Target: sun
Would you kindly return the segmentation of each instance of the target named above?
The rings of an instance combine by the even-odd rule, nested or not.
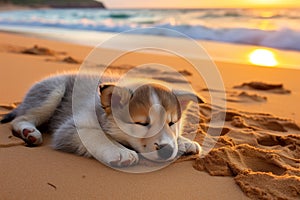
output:
[[[249,54],[249,61],[253,64],[262,66],[266,66],[273,67],[278,65],[278,61],[276,59],[275,55],[272,51],[265,49],[257,49],[253,51]]]

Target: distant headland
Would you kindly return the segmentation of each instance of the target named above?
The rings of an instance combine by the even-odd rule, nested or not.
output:
[[[38,8],[48,7],[49,8],[98,8],[105,9],[105,5],[101,2],[93,0],[64,0],[60,1],[56,0],[0,0],[0,6],[3,5],[7,4],[11,5],[22,6]]]

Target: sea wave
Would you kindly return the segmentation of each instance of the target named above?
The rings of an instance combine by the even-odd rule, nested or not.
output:
[[[238,10],[220,10],[214,11],[210,10],[190,11],[140,11],[134,10],[90,12],[89,10],[39,10],[35,11],[9,12],[0,14],[0,25],[4,25],[44,27],[51,27],[67,29],[83,30],[87,30],[105,32],[122,32],[137,28],[156,27],[161,29],[148,29],[137,31],[134,33],[150,35],[155,35],[171,37],[178,37],[180,34],[169,34],[171,33],[163,28],[175,30],[193,39],[200,40],[209,40],[223,42],[245,44],[264,46],[275,48],[300,51],[300,30],[292,26],[282,26],[272,29],[265,29],[254,28],[247,24],[249,19],[256,20],[260,17],[271,19],[282,18],[277,20],[289,20],[288,18],[300,16],[292,12],[287,15],[283,13],[268,15],[261,15],[241,12]],[[218,24],[231,23],[233,26],[212,26],[213,23]],[[235,24],[238,18],[242,23]],[[227,21],[222,22],[225,16]],[[175,15],[179,17],[174,21]],[[208,21],[203,19],[210,17]],[[293,24],[297,21],[292,20]]]
[[[256,29],[237,28],[227,29],[213,29],[203,26],[192,26],[186,25],[174,26],[170,24],[164,24],[155,26],[161,29],[154,30],[156,29],[146,29],[138,31],[135,31],[135,33],[148,35],[154,35],[170,37],[178,37],[179,34],[172,35],[169,31],[163,29],[171,29],[179,32],[193,39],[198,40],[209,40],[213,41],[233,43],[253,45],[263,46],[268,47],[281,49],[292,50],[300,51],[300,31],[293,30],[288,28],[283,28],[279,30],[268,31]],[[82,30],[89,30],[105,32],[116,32],[118,33],[130,30],[134,28],[141,28],[146,26],[114,25],[116,26],[106,25],[83,24],[81,23],[70,23],[68,24],[55,22],[51,23],[36,22],[32,23],[26,22],[15,22],[13,23],[0,21],[0,24],[5,25],[25,25],[29,26],[42,27],[51,27],[71,29]]]

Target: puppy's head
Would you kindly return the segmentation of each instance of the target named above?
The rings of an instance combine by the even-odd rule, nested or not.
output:
[[[171,90],[168,88],[158,84],[147,84],[137,88],[133,91],[129,89],[119,87],[112,85],[100,85],[101,102],[102,106],[105,110],[107,116],[107,120],[114,120],[114,126],[111,132],[107,129],[112,138],[125,146],[133,149],[149,160],[156,161],[168,161],[174,159],[178,152],[177,140],[179,136],[180,122],[182,111],[188,102],[191,101],[203,102],[199,97],[189,92]]]

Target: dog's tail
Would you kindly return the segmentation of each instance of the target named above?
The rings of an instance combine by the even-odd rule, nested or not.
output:
[[[0,121],[0,124],[4,124],[12,121],[17,115],[17,114],[16,110],[13,110],[13,111],[5,115],[4,116]]]

